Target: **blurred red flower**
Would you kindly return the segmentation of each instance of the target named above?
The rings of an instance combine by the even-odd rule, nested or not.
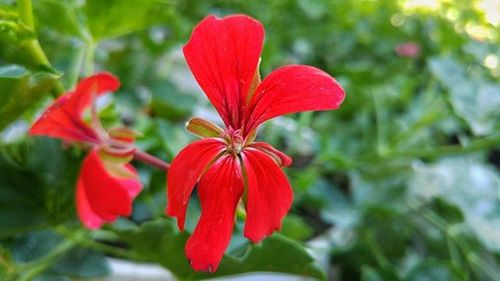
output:
[[[420,55],[421,49],[419,44],[413,42],[410,42],[406,43],[400,44],[395,47],[395,51],[398,56],[404,57],[408,57],[412,58],[417,57]]]
[[[45,111],[29,130],[29,135],[43,135],[55,138],[59,138],[69,142],[82,142],[92,145],[91,150],[83,162],[77,184],[76,199],[77,211],[81,221],[87,228],[94,229],[100,228],[104,223],[114,221],[119,216],[130,216],[132,208],[132,201],[142,188],[137,172],[129,163],[135,148],[131,144],[134,136],[127,129],[118,128],[107,131],[103,129],[97,116],[94,102],[97,97],[118,89],[120,84],[117,78],[108,73],[99,73],[85,79],[80,82],[75,90],[60,97]],[[91,122],[86,122],[83,117],[85,111],[91,107]]]
[[[197,81],[223,120],[225,129],[199,118],[192,119],[187,125],[187,129],[203,138],[185,147],[172,162],[168,175],[168,198],[167,215],[177,217],[178,227],[183,230],[189,198],[196,184],[202,208],[201,216],[195,230],[187,242],[185,249],[187,257],[195,270],[215,271],[230,241],[235,220],[235,209],[242,198],[247,212],[244,235],[253,242],[258,242],[280,228],[282,220],[291,207],[293,196],[291,187],[281,167],[290,166],[292,159],[267,143],[254,141],[257,127],[267,120],[281,115],[305,111],[338,109],[345,95],[341,86],[328,74],[314,67],[302,65],[291,65],[278,68],[261,81],[258,68],[264,37],[264,29],[261,23],[247,16],[236,15],[220,19],[210,15],[195,27],[189,41],[183,49],[186,60]]]

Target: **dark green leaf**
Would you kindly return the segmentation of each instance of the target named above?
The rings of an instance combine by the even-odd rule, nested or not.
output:
[[[301,245],[280,235],[275,235],[264,240],[261,244],[250,247],[244,256],[239,258],[225,255],[216,273],[211,274],[193,271],[190,267],[184,253],[184,246],[189,234],[185,232],[179,233],[171,220],[164,219],[145,223],[139,228],[122,230],[118,231],[119,236],[123,239],[146,260],[159,263],[172,272],[179,278],[185,280],[194,280],[239,274],[247,272],[276,272],[294,274],[312,277],[319,279],[325,279],[324,275],[314,260]]]
[[[72,276],[82,278],[92,278],[104,276],[109,273],[109,268],[105,256],[99,252],[85,248],[75,248],[60,259],[50,270],[51,273],[61,275]]]

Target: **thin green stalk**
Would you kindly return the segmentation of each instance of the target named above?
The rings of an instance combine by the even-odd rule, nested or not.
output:
[[[433,157],[438,157],[450,155],[457,155],[480,151],[486,149],[493,148],[500,145],[500,135],[489,138],[478,139],[471,141],[468,145],[464,146],[460,145],[449,145],[426,149],[420,149],[401,151],[397,151],[389,152],[381,156],[377,155],[373,155],[363,158],[359,159],[360,161],[367,162],[387,159],[392,158],[410,158]]]
[[[85,76],[89,76],[93,74],[94,68],[94,63],[96,46],[95,42],[91,40],[90,39],[87,43],[86,54],[84,65],[84,74]]]
[[[96,241],[89,237],[89,233],[87,232],[79,236],[75,236],[73,232],[69,230],[63,227],[56,228],[56,232],[64,237],[69,240],[71,240],[80,245],[100,251],[117,257],[129,259],[138,261],[139,257],[128,251],[124,249],[112,246],[102,243]]]
[[[72,60],[71,63],[69,72],[67,74],[68,85],[68,89],[74,89],[78,81],[79,77],[85,57],[86,47],[82,46],[76,50]]]
[[[20,277],[17,279],[20,281],[30,281],[36,276],[42,273],[58,260],[58,258],[65,254],[76,246],[78,242],[71,240],[66,240],[55,247],[53,250],[43,257],[39,259],[24,265],[20,269]]]
[[[371,95],[373,100],[374,108],[376,123],[376,138],[377,144],[376,146],[378,155],[385,155],[387,152],[387,147],[385,135],[386,130],[386,126],[385,121],[382,115],[382,110],[380,110],[381,107],[379,98],[378,98],[373,94]]]
[[[376,240],[374,236],[373,232],[370,231],[366,236],[367,239],[369,244],[369,248],[376,260],[380,267],[392,271],[391,264]]]
[[[9,237],[20,234],[24,234],[30,232],[42,230],[47,228],[50,226],[47,224],[36,224],[38,225],[23,226],[11,228],[5,229],[7,230],[0,231],[0,239],[6,238]]]
[[[479,268],[485,273],[493,279],[490,280],[500,280],[496,275],[495,271],[491,267],[491,266],[478,255],[459,238],[455,234],[454,228],[447,223],[447,221],[442,218],[437,214],[429,210],[422,208],[426,205],[421,204],[417,202],[410,202],[409,206],[410,210],[421,213],[422,217],[432,224],[445,234],[447,241],[456,245],[460,250],[466,258],[466,259],[470,264]],[[452,256],[458,253],[455,252],[450,258],[455,259],[458,257]],[[453,249],[448,249],[451,251]]]

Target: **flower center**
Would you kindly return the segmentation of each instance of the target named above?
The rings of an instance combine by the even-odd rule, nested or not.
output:
[[[228,151],[233,154],[239,154],[243,149],[245,145],[245,140],[242,135],[240,129],[235,130],[231,128],[226,129],[226,130],[224,134],[224,138],[226,142]]]

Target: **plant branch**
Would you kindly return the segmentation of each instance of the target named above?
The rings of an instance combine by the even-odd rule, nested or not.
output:
[[[140,150],[136,150],[134,154],[134,159],[150,165],[166,171],[170,168],[170,164],[152,155]]]
[[[18,0],[18,7],[19,17],[22,23],[23,23],[32,30],[35,30],[34,24],[34,20],[32,10],[32,4],[31,0]]]

